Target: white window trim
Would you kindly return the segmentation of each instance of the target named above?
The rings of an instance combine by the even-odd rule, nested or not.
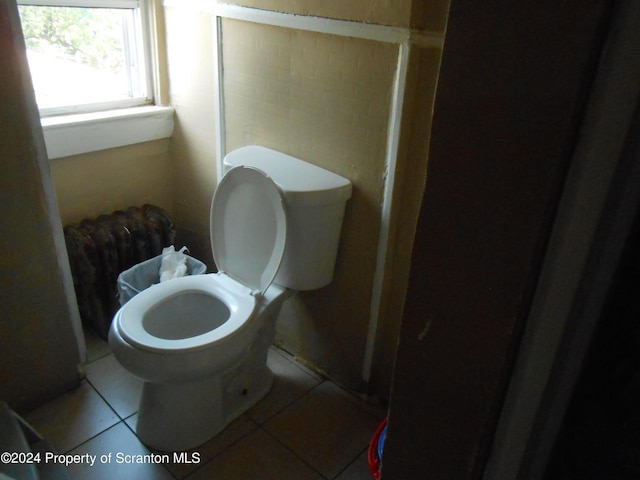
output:
[[[174,124],[173,117],[174,111],[173,107],[161,106],[144,106],[125,109],[43,118],[41,120],[49,160],[75,155],[167,138],[171,136]]]
[[[130,107],[150,105],[154,103],[155,87],[154,76],[156,72],[156,64],[153,55],[152,41],[151,37],[155,34],[149,22],[148,2],[144,0],[17,0],[17,5],[103,8],[140,9],[140,16],[137,28],[141,29],[140,39],[142,43],[141,47],[144,53],[141,66],[145,73],[145,81],[146,95],[127,99],[116,100],[103,103],[83,104],[41,109],[40,114],[42,118],[46,118],[61,115],[72,115],[102,111],[110,111],[116,109],[122,109]]]
[[[147,76],[148,88],[148,97],[144,103],[137,99],[124,100],[119,108],[110,102],[111,108],[90,112],[77,112],[54,116],[41,116],[41,123],[49,159],[55,159],[172,137],[174,123],[174,107],[149,105],[155,93],[153,76],[156,71],[155,60],[152,56],[152,37],[154,33],[148,19],[147,5],[144,0],[18,0],[18,4],[27,5],[126,8],[141,8],[141,21],[149,35],[143,35],[147,54],[146,69],[151,73]]]

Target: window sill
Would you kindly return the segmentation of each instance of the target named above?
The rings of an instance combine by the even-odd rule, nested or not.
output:
[[[52,159],[102,150],[170,137],[173,130],[173,115],[174,111],[173,107],[151,106],[139,107],[101,112],[42,118],[41,122],[49,159]]]

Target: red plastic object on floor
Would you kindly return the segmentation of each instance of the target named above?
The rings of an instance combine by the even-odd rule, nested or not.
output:
[[[380,480],[381,456],[381,449],[379,445],[380,437],[385,431],[387,423],[387,419],[384,419],[376,430],[370,442],[368,450],[368,463],[370,472],[374,480]]]

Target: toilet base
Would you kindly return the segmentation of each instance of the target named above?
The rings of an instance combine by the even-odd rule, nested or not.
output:
[[[265,364],[259,373],[251,376],[251,382],[243,386],[235,381],[230,385],[225,385],[224,375],[181,384],[144,383],[140,402],[136,432],[141,441],[152,449],[165,452],[182,451],[197,447],[212,438],[239,416],[253,406],[268,393],[273,382],[273,374]]]
[[[187,382],[144,382],[138,412],[136,432],[143,443],[153,449],[165,452],[184,451],[201,445],[223,430],[226,426],[261,400],[269,391],[273,382],[273,374],[267,365],[268,352],[275,335],[275,322],[283,301],[291,296],[293,292],[271,286],[264,298],[265,303],[255,317],[260,323],[253,342],[247,346],[244,356],[236,365],[216,375]],[[119,361],[126,360],[131,351],[139,352],[126,343],[112,326],[110,342]],[[190,371],[189,365],[184,365],[183,370]],[[146,362],[154,364],[151,356]]]
[[[224,428],[223,410],[215,399],[220,399],[222,390],[221,378],[219,376],[198,381],[182,384],[144,383],[139,407],[136,431],[141,441],[151,448],[166,452],[189,449],[201,444]]]

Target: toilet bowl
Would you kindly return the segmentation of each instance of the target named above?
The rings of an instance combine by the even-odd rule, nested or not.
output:
[[[202,378],[214,371],[223,371],[236,363],[243,353],[246,338],[251,338],[255,334],[253,318],[256,308],[256,299],[245,289],[245,294],[223,275],[209,274],[200,276],[186,276],[162,283],[139,294],[116,313],[111,332],[119,341],[112,347],[122,365],[132,373],[147,382],[182,382]],[[223,356],[216,352],[224,352]]]
[[[150,447],[163,451],[185,450],[202,444],[262,398],[270,389],[273,376],[266,364],[268,349],[274,340],[276,320],[283,302],[296,290],[319,288],[331,282],[346,200],[351,196],[351,183],[344,178],[298,159],[263,147],[247,146],[230,153],[225,159],[226,173],[215,192],[211,210],[211,242],[218,273],[178,278],[152,286],[134,297],[115,314],[109,333],[109,343],[116,358],[124,368],[144,381],[136,430],[141,440]]]
[[[113,353],[124,368],[144,381],[138,414],[137,434],[145,444],[159,451],[175,451],[188,449],[204,443],[265,395],[271,387],[272,375],[266,366],[267,353],[275,332],[275,320],[281,304],[292,293],[273,284],[259,301],[245,288],[223,274],[208,274],[175,279],[141,292],[116,313],[110,330],[109,341]]]

